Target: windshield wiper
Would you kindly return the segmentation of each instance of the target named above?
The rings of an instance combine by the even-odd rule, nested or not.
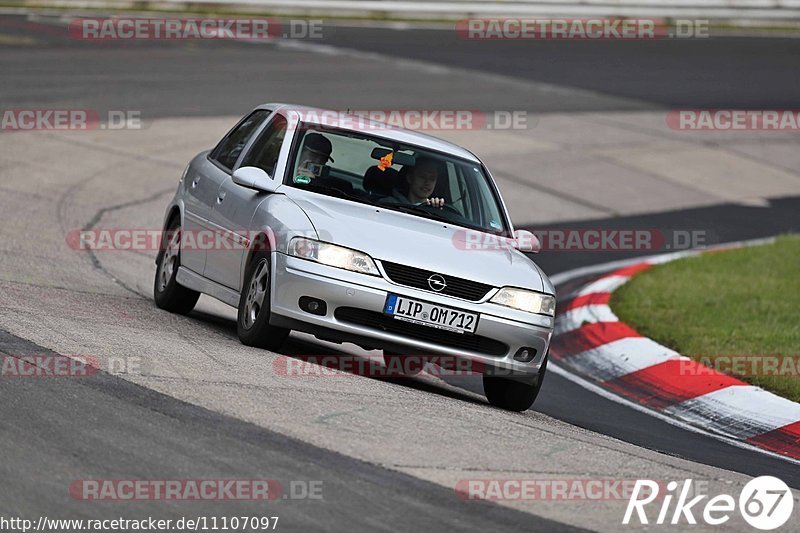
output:
[[[424,206],[393,204],[390,205],[380,205],[388,209],[393,209],[412,214],[422,214],[426,215],[430,218],[450,223],[458,223],[450,218],[436,212],[424,208]]]

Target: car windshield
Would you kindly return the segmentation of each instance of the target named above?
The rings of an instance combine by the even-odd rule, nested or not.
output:
[[[404,212],[418,216],[494,233],[503,233],[508,230],[497,197],[481,165],[473,162],[355,131],[305,124],[300,128],[293,150],[284,183],[293,187]]]

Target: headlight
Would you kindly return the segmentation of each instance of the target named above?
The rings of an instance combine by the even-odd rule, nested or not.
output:
[[[553,317],[555,313],[555,297],[550,295],[516,288],[504,287],[489,301],[498,304],[524,311],[539,314],[545,314]]]
[[[376,276],[380,275],[378,270],[372,258],[367,254],[347,248],[302,237],[295,237],[290,243],[288,251],[289,255],[313,261],[330,266]]]

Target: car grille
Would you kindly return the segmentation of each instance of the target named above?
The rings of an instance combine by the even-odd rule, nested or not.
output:
[[[480,301],[493,287],[489,285],[451,276],[442,275],[446,282],[446,288],[441,291],[432,291],[428,283],[428,279],[431,275],[440,274],[435,272],[390,262],[382,261],[381,263],[389,279],[398,284],[437,293],[472,301]]]
[[[379,330],[454,348],[471,351],[493,356],[501,356],[507,354],[508,346],[501,342],[482,336],[456,333],[393,319],[382,313],[349,307],[338,307],[334,313],[335,319]]]

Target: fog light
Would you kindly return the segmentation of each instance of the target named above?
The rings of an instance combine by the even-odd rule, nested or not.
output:
[[[537,350],[535,348],[527,347],[523,347],[518,350],[513,357],[514,360],[520,362],[527,363],[533,360],[537,354]]]
[[[322,316],[326,315],[327,311],[327,306],[325,301],[319,299],[306,296],[302,296],[299,300],[298,304],[301,309],[309,313]]]

